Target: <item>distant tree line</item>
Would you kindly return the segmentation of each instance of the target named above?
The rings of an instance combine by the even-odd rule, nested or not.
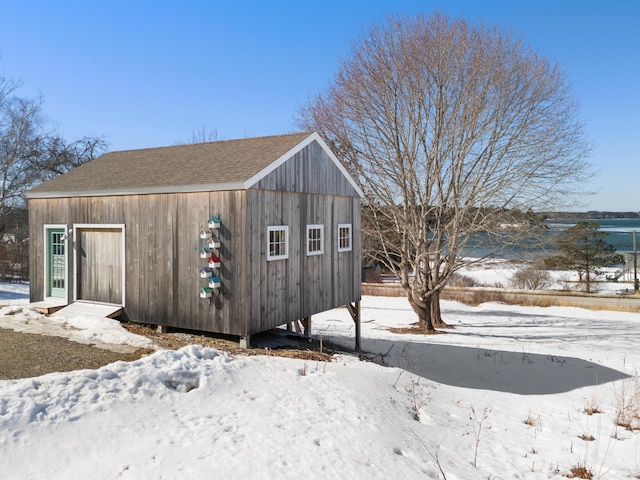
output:
[[[588,211],[586,212],[547,212],[543,214],[547,217],[559,220],[584,220],[607,219],[640,219],[640,212],[622,212],[600,211]]]

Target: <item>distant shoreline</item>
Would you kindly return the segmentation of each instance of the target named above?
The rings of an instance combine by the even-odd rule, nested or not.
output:
[[[586,212],[542,212],[546,219],[559,220],[570,220],[574,219],[579,220],[602,220],[625,219],[640,219],[640,212],[623,212],[601,211],[588,211]]]

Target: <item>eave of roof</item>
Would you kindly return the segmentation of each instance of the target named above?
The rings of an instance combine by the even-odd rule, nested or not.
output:
[[[52,198],[79,197],[115,196],[136,195],[158,194],[175,193],[190,193],[212,191],[237,190],[245,189],[245,183],[216,183],[212,184],[201,184],[187,185],[165,186],[137,188],[123,189],[97,189],[82,191],[84,190],[42,192],[38,191],[30,191],[26,193],[27,198],[33,199]]]

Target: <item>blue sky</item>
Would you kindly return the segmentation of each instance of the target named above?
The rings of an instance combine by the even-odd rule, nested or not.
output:
[[[325,87],[336,70],[340,56],[348,55],[350,46],[362,30],[389,13],[407,14],[441,12],[511,28],[539,53],[562,64],[579,100],[589,136],[597,146],[591,159],[598,173],[589,189],[599,192],[586,200],[581,210],[640,211],[640,0],[393,0],[351,0],[316,2],[277,1],[63,1],[0,0],[0,71],[6,76],[22,80],[21,96],[44,95],[44,110],[68,141],[84,135],[103,135],[114,150],[170,145],[190,139],[193,131],[200,128],[215,129],[221,139],[288,133],[295,130],[293,117],[308,95]]]

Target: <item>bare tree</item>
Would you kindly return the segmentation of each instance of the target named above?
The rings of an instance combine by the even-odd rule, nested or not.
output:
[[[577,120],[577,103],[560,67],[529,50],[521,40],[500,29],[438,14],[408,18],[393,16],[363,32],[328,87],[300,108],[298,126],[318,131],[344,162],[366,195],[363,211],[363,244],[375,239],[376,255],[398,277],[425,331],[444,324],[440,312],[439,294],[453,273],[461,267],[461,258],[473,240],[526,232],[526,215],[511,215],[517,211],[525,212],[557,207],[577,191],[590,166],[584,159],[590,148],[585,138],[583,125]]]
[[[205,126],[203,126],[198,129],[193,129],[192,131],[191,138],[185,141],[176,141],[174,145],[196,144],[201,143],[214,142],[219,141],[224,139],[220,137],[217,127],[212,129]]]
[[[41,156],[37,159],[36,170],[40,172],[39,180],[44,181],[65,173],[107,152],[108,144],[103,138],[99,137],[84,136],[78,140],[69,142],[57,135],[50,135],[42,139]]]
[[[192,131],[192,138],[190,143],[197,143],[214,142],[220,140],[219,135],[217,128],[209,129],[207,130],[207,126],[202,126],[200,129]]]
[[[29,188],[43,181],[63,173],[85,162],[106,151],[106,143],[102,138],[84,137],[78,141],[67,142],[52,129],[42,111],[43,101],[41,97],[33,99],[16,96],[16,90],[20,87],[20,83],[0,75],[0,231],[5,231],[8,216],[16,209],[24,207],[23,193]]]

